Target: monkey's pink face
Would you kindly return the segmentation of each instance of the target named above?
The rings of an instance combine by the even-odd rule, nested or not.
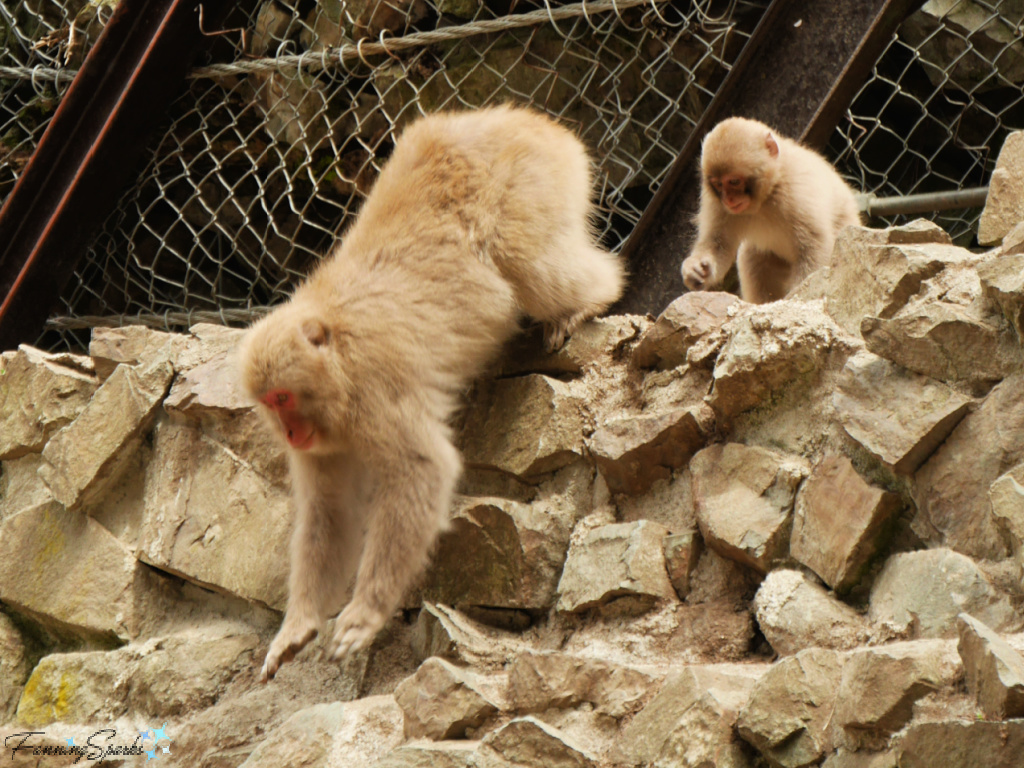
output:
[[[748,188],[748,178],[739,174],[725,174],[720,177],[709,177],[708,182],[720,199],[724,207],[732,214],[741,214],[750,206],[751,198]]]
[[[276,416],[282,431],[290,447],[294,449],[304,451],[314,447],[317,442],[318,436],[316,427],[312,420],[303,415],[300,410],[298,397],[290,390],[281,388],[272,390],[261,397],[260,402],[264,405]]]

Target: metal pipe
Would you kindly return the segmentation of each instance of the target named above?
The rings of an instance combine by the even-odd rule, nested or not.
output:
[[[859,209],[870,217],[878,217],[905,214],[919,214],[945,210],[974,208],[984,206],[988,195],[988,187],[979,187],[961,190],[915,194],[906,196],[878,197],[871,194],[858,195]]]

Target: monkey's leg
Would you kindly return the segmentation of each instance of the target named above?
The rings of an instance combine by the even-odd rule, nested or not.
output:
[[[794,273],[794,266],[772,252],[758,249],[744,243],[739,250],[737,265],[742,299],[752,303],[767,303],[784,298],[792,286]]]
[[[356,579],[352,600],[337,618],[334,636],[329,648],[332,658],[340,659],[350,652],[366,647],[398,608],[405,593],[427,564],[430,552],[446,520],[461,465],[459,454],[444,435],[444,428],[438,425],[430,445],[407,445],[383,466],[377,468],[377,488],[372,501],[373,510]]]
[[[292,477],[295,488],[296,512],[295,526],[290,545],[289,599],[285,619],[269,649],[261,673],[263,683],[273,678],[281,665],[289,661],[315,638],[326,617],[340,605],[357,563],[361,543],[361,522],[365,512],[360,505],[356,490],[357,468],[347,462],[334,461],[322,466],[312,459],[304,457],[292,461]]]

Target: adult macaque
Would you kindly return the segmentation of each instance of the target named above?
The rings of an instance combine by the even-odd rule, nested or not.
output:
[[[502,107],[467,113],[434,115],[417,121],[403,133],[351,230],[287,303],[254,325],[244,340],[240,354],[244,386],[288,446],[296,510],[287,613],[261,670],[264,682],[315,637],[326,618],[339,609],[354,572],[352,599],[339,615],[329,651],[335,659],[369,644],[398,606],[406,590],[424,568],[439,532],[445,524],[462,463],[447,426],[461,391],[493,359],[525,313],[545,323],[547,347],[555,350],[581,321],[604,311],[622,292],[625,273],[618,259],[598,246],[590,225],[592,185],[586,150],[574,135],[548,118],[524,109]]]
[[[744,118],[730,118],[720,123],[704,138],[701,161],[702,180],[697,240],[681,267],[684,283],[689,290],[707,290],[719,285],[734,261],[737,265],[742,299],[757,304],[781,299],[807,275],[830,260],[836,236],[843,227],[861,223],[854,192],[827,161],[818,154],[792,140],[782,137],[760,122]]]

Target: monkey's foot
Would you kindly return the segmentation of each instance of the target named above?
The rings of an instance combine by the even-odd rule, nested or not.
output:
[[[308,622],[287,622],[287,620],[271,644],[260,674],[261,683],[265,683],[274,678],[281,665],[290,661],[310,642],[316,637],[318,631],[316,625]]]
[[[328,649],[330,657],[334,660],[340,660],[349,653],[360,650],[368,646],[387,621],[389,616],[367,606],[353,602],[348,605],[339,615],[336,622],[336,630]]]
[[[578,313],[568,318],[544,323],[544,342],[545,350],[550,353],[555,352],[562,348],[566,341],[577,328],[588,316],[583,313]]]

